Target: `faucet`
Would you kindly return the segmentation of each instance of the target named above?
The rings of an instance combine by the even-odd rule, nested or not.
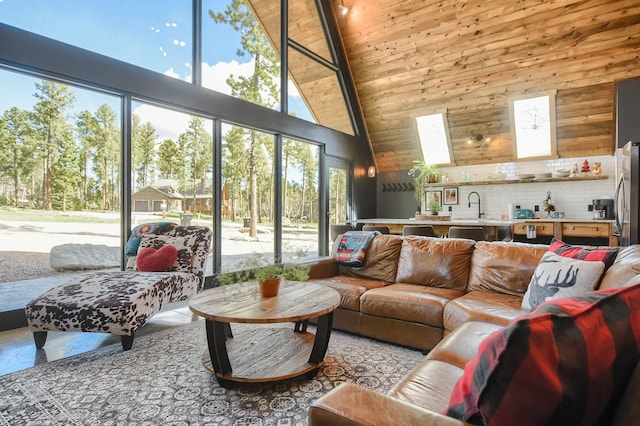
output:
[[[473,191],[469,193],[468,198],[468,207],[470,208],[472,204],[477,204],[478,206],[478,217],[480,220],[483,214],[481,211],[481,204],[479,192]],[[471,198],[471,197],[474,193],[477,197],[477,202],[472,203]]]

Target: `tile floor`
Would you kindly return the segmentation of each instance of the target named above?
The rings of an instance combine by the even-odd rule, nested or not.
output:
[[[68,357],[93,350],[105,346],[114,344],[121,345],[120,337],[108,334],[99,333],[67,332],[49,332],[44,349],[36,350],[31,332],[26,327],[12,330],[0,332],[0,375],[4,375],[31,367],[35,365]],[[200,320],[201,318],[192,314],[188,307],[188,302],[179,302],[169,305],[152,317],[146,325],[139,330],[137,337],[150,333]],[[135,350],[135,338],[132,350]]]

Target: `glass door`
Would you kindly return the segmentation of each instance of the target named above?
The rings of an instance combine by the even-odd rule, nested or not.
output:
[[[331,230],[333,225],[343,225],[352,219],[351,214],[351,183],[352,179],[351,164],[349,161],[340,158],[327,156],[326,158],[328,182],[327,222],[328,240],[330,246],[333,241]]]

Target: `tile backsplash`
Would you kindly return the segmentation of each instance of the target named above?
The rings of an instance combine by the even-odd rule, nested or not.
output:
[[[551,201],[558,211],[563,211],[567,219],[592,220],[593,214],[587,208],[594,198],[614,198],[616,169],[615,156],[595,156],[586,158],[591,168],[596,161],[601,163],[602,175],[607,175],[608,179],[558,182],[536,182],[526,183],[474,185],[455,185],[465,179],[483,181],[494,179],[517,179],[520,174],[538,174],[563,169],[571,170],[576,163],[579,171],[585,158],[573,158],[454,167],[445,167],[441,169],[448,179],[448,183],[442,183],[442,188],[458,186],[458,204],[442,206],[445,213],[451,208],[451,213],[454,218],[477,218],[477,204],[468,205],[469,192],[476,191],[480,195],[483,217],[490,219],[499,219],[503,214],[507,215],[508,205],[519,205],[524,209],[534,210],[535,205],[539,205],[541,217],[547,216],[542,207],[549,191],[551,195]],[[418,203],[413,198],[413,192],[400,192],[382,191],[383,186],[396,181],[401,182],[411,181],[406,171],[390,173],[382,173],[378,176],[377,217],[401,218],[410,217],[414,214]],[[441,188],[429,188],[437,191]]]

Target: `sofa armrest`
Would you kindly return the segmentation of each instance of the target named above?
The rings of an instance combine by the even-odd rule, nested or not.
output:
[[[326,394],[313,403],[309,410],[309,426],[329,425],[333,426],[374,425],[410,425],[439,426],[468,425],[463,422],[411,404],[364,387],[351,383],[344,383]]]
[[[334,257],[330,256],[328,257],[324,257],[310,264],[309,279],[315,279],[328,278],[333,276],[338,275],[338,266],[336,262]]]

